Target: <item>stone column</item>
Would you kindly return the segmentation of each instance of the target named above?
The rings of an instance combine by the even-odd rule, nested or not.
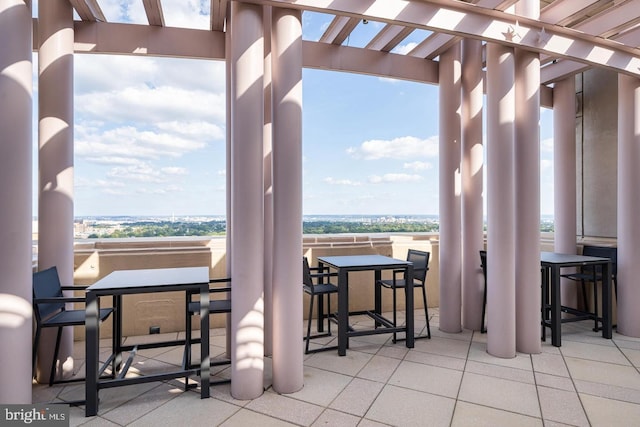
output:
[[[67,0],[52,0],[39,3],[38,17],[39,50],[38,57],[39,79],[39,170],[38,241],[38,269],[42,270],[56,265],[63,287],[73,285],[74,263],[74,179],[73,86],[73,8]],[[58,362],[58,377],[70,375],[73,370],[73,328],[64,328]],[[43,333],[39,354],[38,379],[41,373],[47,378],[52,358],[56,331],[52,329]]]
[[[618,288],[618,332],[627,336],[640,337],[640,311],[637,306],[640,302],[640,289],[637,285],[637,279],[640,275],[640,264],[637,259],[640,248],[640,225],[638,221],[638,212],[640,212],[640,201],[638,185],[640,180],[640,79],[619,74],[618,105],[618,204],[617,208],[618,244],[617,266]]]
[[[489,354],[499,357],[508,358],[515,357],[516,342],[515,317],[515,246],[514,229],[515,225],[514,172],[514,160],[515,81],[513,48],[490,43],[486,45],[487,57],[487,197],[488,201],[487,244],[487,272],[488,290],[487,313],[487,347]]]
[[[483,224],[484,220],[483,203],[483,165],[484,161],[483,148],[483,100],[482,43],[478,40],[465,39],[462,43],[462,158],[461,166],[462,194],[461,208],[462,222],[462,324],[465,329],[479,330],[481,326],[484,281],[480,264],[479,251],[484,248],[484,235]]]
[[[231,65],[231,218],[233,229],[231,255],[231,275],[233,282],[231,324],[231,393],[234,398],[244,400],[256,398],[263,393],[264,355],[264,245],[263,137],[264,123],[264,89],[263,85],[264,63],[263,20],[262,6],[233,1],[231,5],[232,34],[230,55]]]
[[[515,108],[516,112],[515,131],[515,197],[516,201],[515,218],[516,309],[516,351],[524,353],[532,354],[541,352],[540,325],[541,278],[540,271],[540,133],[539,129],[540,115],[540,65],[539,54],[517,48],[515,52]],[[522,0],[516,4],[516,14],[534,19],[539,18],[539,0]]]
[[[460,43],[450,48],[440,56],[439,67],[439,134],[439,195],[440,241],[439,245],[440,295],[440,330],[451,333],[461,332],[461,307],[462,303],[461,280],[462,270],[461,255],[461,191],[460,172],[461,138],[460,106],[461,86]]]
[[[577,226],[576,141],[576,90],[575,77],[570,77],[555,83],[553,95],[554,135],[554,248],[555,252],[575,254],[577,250],[576,240]],[[567,305],[576,307],[577,297],[574,284],[568,279],[562,279],[561,300]]]
[[[0,371],[0,401],[4,404],[31,404],[32,298],[32,105],[32,31],[31,2],[26,0],[0,0],[0,81],[0,184],[0,217],[3,223],[0,229],[0,317]]]
[[[272,34],[273,84],[273,183],[274,219],[273,334],[273,389],[279,393],[291,393],[303,388],[303,358],[301,334],[303,327],[303,302],[301,261],[302,257],[302,22],[301,11],[275,8],[273,12]]]

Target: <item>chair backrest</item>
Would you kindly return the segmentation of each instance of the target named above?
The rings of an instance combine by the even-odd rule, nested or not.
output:
[[[63,295],[59,278],[56,266],[37,272],[33,274],[33,283],[34,311],[37,321],[48,317],[54,313],[59,311],[64,310],[65,306],[63,302],[57,303],[36,303],[35,300],[49,298],[62,297]]]
[[[303,288],[311,292],[313,292],[313,284],[309,264],[307,256],[303,257]]]
[[[423,285],[425,282],[427,273],[430,254],[429,252],[409,249],[406,260],[413,263],[414,276],[414,280],[420,281]]]
[[[479,251],[481,262],[481,267],[483,271],[483,272],[486,276],[486,271],[487,265],[486,260],[487,254],[486,250],[481,250]]]
[[[582,254],[586,256],[591,256],[607,258],[611,259],[611,264],[612,276],[616,277],[617,273],[617,247],[612,247],[598,246],[584,245],[583,248]],[[598,272],[602,269],[599,266],[597,270]]]

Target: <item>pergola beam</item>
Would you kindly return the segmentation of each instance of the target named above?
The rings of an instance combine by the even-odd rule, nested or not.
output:
[[[319,41],[324,43],[328,43],[337,45],[341,45],[355,28],[361,20],[356,18],[344,16],[336,16],[332,21],[321,37]]]
[[[97,21],[106,22],[106,19],[99,5],[96,0],[70,0],[71,5],[76,11],[80,17],[84,21],[91,21],[95,22]]]
[[[551,25],[535,20],[495,10],[491,10],[466,3],[449,0],[418,1],[390,0],[383,2],[373,2],[369,0],[241,0],[246,2],[288,8],[293,8],[346,16],[358,19],[365,19],[403,25],[498,43],[553,56],[566,58],[589,65],[606,67],[625,74],[640,77],[640,51],[618,43],[555,25]]]
[[[365,46],[365,48],[387,52],[389,52],[394,48],[412,32],[414,31],[414,28],[396,25],[388,24]]]
[[[228,0],[211,0],[211,10],[210,14],[211,18],[211,31],[223,31],[225,23],[227,12]]]
[[[154,26],[165,27],[161,2],[161,0],[143,0],[143,3],[149,25]]]

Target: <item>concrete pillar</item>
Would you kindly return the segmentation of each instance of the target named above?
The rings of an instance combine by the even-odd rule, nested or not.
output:
[[[277,393],[291,393],[303,388],[303,358],[301,334],[303,327],[303,303],[301,259],[302,255],[302,22],[301,11],[277,8],[273,12],[272,34],[273,84],[273,187],[274,214],[273,295],[273,387]]]
[[[482,41],[466,39],[462,43],[462,103],[461,107],[462,135],[462,157],[461,166],[462,196],[461,205],[462,227],[462,324],[465,329],[479,330],[481,326],[484,281],[480,264],[479,251],[484,248],[483,211],[483,166],[484,160],[482,139],[483,117],[483,102]]]
[[[439,67],[439,113],[439,184],[440,250],[439,254],[440,288],[440,330],[451,333],[461,332],[461,308],[462,302],[461,279],[462,274],[461,229],[461,187],[460,176],[461,142],[461,82],[460,43],[450,48],[440,56]]]
[[[272,101],[272,38],[271,33],[272,7],[264,6],[263,20],[264,24],[264,49],[264,75],[263,79],[264,91],[264,129],[263,138],[264,210],[265,233],[264,238],[264,289],[265,311],[265,357],[273,354],[273,269],[274,219],[272,167],[273,162],[272,153],[272,124],[273,120]]]
[[[32,98],[32,33],[31,2],[26,0],[0,0],[0,92],[0,184],[0,217],[3,221],[0,231],[0,317],[0,371],[0,401],[4,404],[31,404],[32,298]]]
[[[231,142],[231,131],[232,127],[231,118],[231,83],[232,79],[231,68],[231,59],[230,55],[231,47],[231,31],[232,23],[230,19],[226,22],[227,28],[225,35],[225,53],[226,99],[226,157],[225,161],[226,167],[226,179],[225,183],[226,199],[226,254],[225,261],[226,275],[230,277],[231,273],[232,236],[233,237],[231,218],[231,199],[232,195],[231,190],[231,173],[232,169],[231,154],[232,147]],[[226,314],[226,357],[231,359],[231,314]],[[232,282],[233,287],[233,277]]]
[[[56,266],[63,286],[73,285],[74,261],[73,255],[74,235],[74,219],[73,192],[74,188],[73,85],[73,8],[67,0],[53,0],[39,3],[38,17],[39,50],[38,57],[39,79],[39,160],[38,251],[38,270]],[[72,348],[73,342],[73,328],[64,328],[58,361],[58,377],[70,375],[73,370]],[[48,378],[55,339],[55,329],[44,332],[39,352],[38,379],[42,373]]]
[[[516,200],[515,227],[516,302],[516,351],[531,354],[541,353],[540,324],[541,279],[540,270],[540,132],[539,128],[540,116],[540,61],[538,53],[517,49],[515,53],[515,84],[516,108],[514,161],[515,169],[515,196]],[[516,6],[516,13],[536,20],[539,16],[539,0],[521,0]]]
[[[575,77],[571,77],[555,83],[553,97],[554,131],[554,246],[555,252],[575,254],[577,250],[576,238],[577,228],[576,140],[576,90]],[[567,279],[562,279],[561,299],[565,305],[576,307],[577,299],[574,282]]]
[[[617,272],[618,282],[618,324],[617,331],[625,336],[640,337],[640,311],[637,306],[640,302],[640,289],[637,285],[637,279],[640,275],[640,264],[636,258],[640,250],[640,226],[638,222],[638,213],[640,209],[640,192],[637,187],[640,182],[640,108],[640,79],[619,74],[618,105],[618,205],[617,209],[618,239]]]
[[[487,57],[487,196],[488,203],[487,234],[487,270],[488,290],[487,313],[487,349],[490,354],[498,357],[509,358],[515,357],[516,346],[515,313],[515,243],[514,150],[515,91],[514,58],[513,48],[489,43],[486,45]]]
[[[234,398],[244,400],[256,398],[263,393],[264,353],[264,224],[263,205],[264,201],[263,180],[264,89],[263,85],[264,63],[263,22],[262,6],[233,1],[231,5],[232,34],[230,58],[231,62],[231,218],[233,229],[231,256],[231,275],[233,282],[231,324],[231,393]]]

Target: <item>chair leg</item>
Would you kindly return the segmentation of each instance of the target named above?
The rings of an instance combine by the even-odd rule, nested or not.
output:
[[[396,288],[394,285],[393,290],[393,326],[397,328],[397,309]],[[392,342],[395,343],[397,342],[396,332],[394,332]]]
[[[597,332],[599,331],[598,304],[598,290],[597,283],[595,280],[593,283],[594,304],[594,314],[595,319],[594,323],[595,323],[593,331]]]
[[[308,321],[305,348],[305,354],[309,354],[309,348],[311,332],[311,324],[312,320],[313,310],[314,295],[310,296],[309,310]]]
[[[428,311],[426,295],[426,287],[422,285],[423,296],[423,300],[425,315],[427,331],[427,336],[426,336],[429,340],[431,337],[430,327],[429,320]]]
[[[481,327],[480,332],[482,333],[486,333],[485,320],[486,311],[487,297],[487,286],[486,275],[484,281],[483,303],[482,308],[481,323]]]
[[[53,385],[56,369],[56,367],[58,356],[60,344],[62,332],[63,327],[58,327],[56,342],[51,369],[49,382],[49,386]]]

